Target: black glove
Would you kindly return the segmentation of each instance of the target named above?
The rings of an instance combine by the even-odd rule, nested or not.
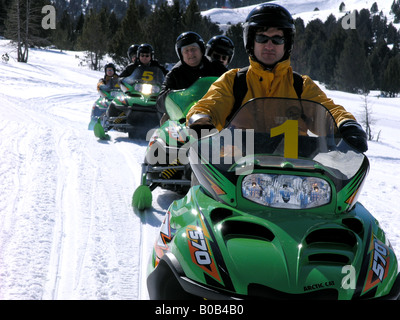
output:
[[[215,129],[216,130],[215,126],[212,124],[211,119],[209,116],[203,115],[195,115],[189,120],[188,125],[189,123],[189,129],[193,130],[197,135],[198,140],[202,137],[202,134],[201,130],[203,129],[208,131],[203,131],[203,134],[208,134],[211,130]]]
[[[368,150],[367,139],[367,135],[365,131],[363,129],[360,124],[353,120],[349,120],[340,125],[339,130],[345,141],[360,152],[365,152]]]

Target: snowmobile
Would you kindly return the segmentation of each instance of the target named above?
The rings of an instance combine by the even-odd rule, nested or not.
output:
[[[131,76],[120,79],[120,87],[124,94],[116,97],[109,106],[107,112],[102,115],[94,126],[94,130],[95,136],[103,140],[109,139],[109,135],[105,133],[110,130],[114,130],[122,132],[127,132],[130,138],[135,138],[138,133],[142,133],[154,127],[159,123],[159,119],[155,105],[164,77],[164,75],[160,68],[153,66],[148,66],[140,65],[134,71]]]
[[[327,109],[318,103],[306,100],[278,98],[256,98],[243,105],[235,114],[223,130],[192,142],[189,152],[189,161],[200,184],[192,187],[184,198],[174,201],[169,208],[154,245],[148,269],[147,287],[151,299],[325,299],[331,300],[400,299],[400,278],[397,259],[388,239],[377,221],[357,199],[369,170],[369,162],[366,156],[353,148],[342,138],[333,118]]]
[[[95,102],[92,107],[90,124],[88,126],[88,130],[93,130],[96,123],[98,119],[104,115],[111,102],[118,96],[123,94],[119,86],[119,85],[114,86],[106,85],[101,85],[99,89],[100,96]],[[108,83],[111,84],[111,82]]]
[[[151,193],[157,186],[185,194],[189,190],[191,183],[191,169],[187,159],[182,160],[188,150],[186,142],[187,132],[185,125],[186,119],[186,115],[191,107],[207,92],[210,86],[218,77],[205,77],[199,79],[187,89],[177,90],[171,91],[167,96],[165,101],[166,111],[169,119],[163,123],[161,127],[154,131],[150,139],[142,167],[141,184],[135,191],[132,198],[132,206],[141,210],[151,207],[152,196]]]

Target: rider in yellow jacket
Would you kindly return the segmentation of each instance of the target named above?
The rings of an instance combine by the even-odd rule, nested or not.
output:
[[[269,3],[265,3],[255,7],[249,14],[244,25],[243,32],[244,45],[249,56],[250,64],[246,75],[247,91],[241,105],[254,98],[264,97],[298,98],[294,85],[293,71],[290,62],[290,55],[292,50],[295,31],[294,21],[290,13],[280,5]],[[233,86],[236,74],[240,69],[233,69],[226,72],[215,81],[203,98],[198,101],[189,111],[186,118],[188,126],[199,135],[202,129],[215,129],[222,130],[235,105],[235,96],[233,90]],[[314,101],[322,104],[331,112],[342,135],[349,143],[362,152],[367,150],[367,138],[365,132],[355,119],[355,117],[342,106],[336,104],[307,76],[303,74],[302,79],[303,84],[301,98]]]
[[[266,70],[257,62],[250,58],[250,66],[246,76],[248,90],[242,102],[242,105],[253,98],[262,97],[277,97],[298,98],[293,85],[293,73],[289,58],[277,64],[273,70]],[[233,85],[236,74],[240,69],[231,69],[214,82],[205,96],[192,107],[187,116],[187,120],[196,114],[201,114],[210,115],[212,124],[221,131],[225,124],[226,119],[231,113],[235,100],[233,90]],[[354,116],[348,112],[341,106],[334,103],[332,99],[328,98],[324,92],[316,85],[310,77],[303,75],[303,84],[302,99],[312,100],[320,103],[326,107],[333,115],[338,125],[342,122],[348,120],[355,120]]]

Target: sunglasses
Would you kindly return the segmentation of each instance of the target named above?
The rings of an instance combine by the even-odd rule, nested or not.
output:
[[[255,37],[255,41],[258,43],[267,43],[270,39],[274,45],[281,45],[285,43],[285,38],[282,36],[278,36],[278,35],[270,37],[263,34],[256,34]]]
[[[215,53],[214,54],[213,52],[212,57],[217,60],[222,60],[224,61],[228,60],[229,57],[226,55],[222,55]]]
[[[140,57],[150,57],[150,54],[140,54]]]

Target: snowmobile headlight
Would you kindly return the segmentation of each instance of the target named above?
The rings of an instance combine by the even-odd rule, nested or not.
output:
[[[159,87],[155,86],[154,86],[151,84],[145,83],[141,83],[143,84],[136,84],[134,88],[136,92],[137,91],[138,91],[145,95],[149,95],[153,93],[157,93],[160,91]]]
[[[243,179],[242,184],[242,193],[243,197],[251,201],[270,207],[278,208],[301,209],[318,207],[327,204],[331,201],[331,188],[328,182],[322,179],[314,177],[287,175],[263,174],[250,174]]]

